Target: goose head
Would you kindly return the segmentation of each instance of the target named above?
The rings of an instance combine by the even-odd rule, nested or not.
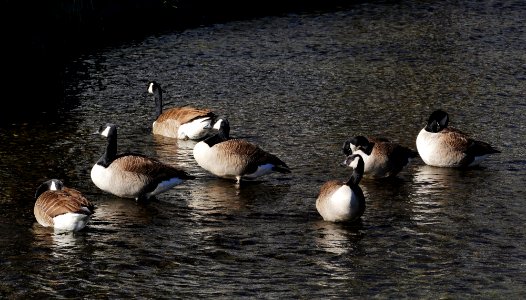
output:
[[[48,190],[62,190],[64,186],[63,182],[57,179],[51,179],[47,181],[46,181],[39,186],[36,191],[35,195],[35,199],[36,199],[43,193]]]
[[[442,110],[438,109],[433,112],[430,116],[427,122],[427,124],[425,128],[426,131],[435,133],[439,132],[444,129],[447,128],[449,122],[449,118],[448,113]]]

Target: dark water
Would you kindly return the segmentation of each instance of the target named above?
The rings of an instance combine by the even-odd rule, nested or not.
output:
[[[57,117],[0,129],[0,205],[0,294],[5,298],[282,298],[454,298],[522,298],[526,296],[526,207],[524,201],[526,166],[526,37],[525,32],[526,6],[523,1],[404,1],[397,3],[362,3],[341,11],[265,18],[203,27],[162,35],[80,57],[67,68],[67,103]],[[428,167],[418,160],[394,181],[361,181],[368,205],[359,225],[335,224],[322,221],[314,206],[319,187],[327,179],[346,179],[351,171],[340,166],[342,141],[353,134],[382,135],[415,149],[415,138],[431,111],[440,107],[451,113],[451,124],[500,149],[503,153],[488,158],[479,169],[459,170]],[[158,80],[166,91],[167,106],[185,104],[210,107],[229,118],[234,136],[245,138],[278,155],[294,170],[289,176],[272,175],[237,191],[231,182],[217,179],[198,167],[190,153],[194,142],[179,142],[150,135],[154,104],[146,92],[148,80]],[[159,196],[157,201],[141,205],[100,192],[89,179],[90,168],[102,153],[105,141],[91,133],[108,120],[119,125],[119,149],[138,151],[182,167],[199,177]],[[76,234],[56,234],[35,224],[32,196],[38,184],[54,176],[83,191],[97,206],[96,216],[85,230]]]

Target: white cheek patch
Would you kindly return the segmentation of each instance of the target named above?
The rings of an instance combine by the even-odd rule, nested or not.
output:
[[[352,162],[348,165],[353,168],[357,168],[359,159],[359,157],[355,157],[357,158],[354,158]]]
[[[153,93],[153,83],[150,83],[149,87],[148,88],[148,93],[154,94]]]
[[[213,129],[219,130],[221,126],[221,125],[224,121],[221,119],[219,120],[213,125]]]
[[[58,190],[58,188],[55,182],[53,180],[51,184],[51,185],[49,189],[50,190],[54,190],[52,191]]]
[[[100,134],[103,136],[108,137],[109,133],[111,127],[109,126],[107,126],[105,130]]]

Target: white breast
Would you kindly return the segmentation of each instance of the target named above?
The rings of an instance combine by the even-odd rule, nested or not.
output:
[[[105,168],[101,165],[95,164],[91,171],[91,177],[94,184],[102,190],[120,197],[127,198],[136,198],[143,187],[145,180],[143,175],[122,171],[116,171],[111,168]]]
[[[422,129],[417,137],[416,143],[419,154],[424,162],[429,165],[439,167],[457,167],[461,166],[461,162],[465,159],[466,155],[463,151],[456,149],[446,142],[446,139],[450,138],[450,136],[440,133],[434,133],[428,132]]]
[[[210,147],[204,142],[198,142],[193,151],[194,157],[199,166],[213,174],[219,177],[228,178],[234,178],[239,177],[246,166],[248,158],[246,155],[233,152],[229,152],[226,148],[216,146]],[[268,166],[265,166],[255,171],[254,175],[260,175],[268,172]]]
[[[331,195],[323,209],[320,213],[325,220],[334,222],[347,220],[351,215],[352,206],[351,205],[352,191],[348,185],[342,185]]]
[[[434,157],[437,152],[437,148],[436,150],[437,145],[438,133],[433,133],[429,132],[424,129],[422,129],[419,133],[416,140],[416,145],[420,156],[425,163],[429,165],[435,165]]]
[[[193,153],[194,158],[199,166],[213,174],[217,176],[223,177],[227,172],[224,165],[218,156],[216,151],[214,149],[204,142],[199,142],[194,146]]]

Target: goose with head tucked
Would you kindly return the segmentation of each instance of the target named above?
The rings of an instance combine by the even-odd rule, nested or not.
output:
[[[343,149],[343,153],[347,156],[354,154],[358,154],[364,159],[364,176],[374,178],[379,178],[394,177],[406,167],[411,161],[413,159],[418,156],[417,152],[409,148],[382,138],[367,137],[359,135],[344,142]]]
[[[444,111],[439,109],[432,112],[425,127],[419,133],[416,139],[416,144],[418,152],[423,161],[428,165],[439,167],[471,167],[479,165],[482,161],[490,155],[501,152],[485,142],[473,139],[465,133],[457,129],[448,126],[449,122],[449,115]]]
[[[107,138],[107,143],[105,151],[98,161],[93,166],[91,172],[91,178],[94,184],[100,189],[104,191],[123,198],[133,198],[137,200],[146,200],[188,180],[196,178],[181,169],[162,162],[152,157],[135,153],[127,153],[117,154],[117,125],[110,123],[100,127],[97,133]]]
[[[35,194],[34,215],[38,223],[45,227],[51,227],[59,231],[78,231],[84,229],[94,213],[95,206],[77,190],[72,188],[65,187],[62,181],[55,179],[51,179],[41,184],[37,189]]]
[[[273,172],[284,173],[290,173],[291,169],[280,158],[266,151],[254,144],[242,139],[230,139],[229,133],[230,131],[229,121],[225,118],[220,118],[213,127],[218,130],[216,134],[205,139],[199,142],[194,146],[193,155],[198,165],[209,172],[221,178],[235,179],[237,185],[241,184],[242,180],[252,180],[256,178]]]
[[[359,154],[354,154],[347,157],[346,164],[353,168],[353,172],[348,181],[344,182],[337,180],[329,180],[322,185],[316,200],[316,209],[325,221],[334,222],[353,222],[359,219],[364,213],[366,205],[365,198],[362,190],[359,185],[363,175],[364,169],[364,162],[362,158]]]
[[[153,81],[149,83],[148,93],[152,94],[155,105],[155,121],[153,122],[152,129],[153,134],[160,135],[167,137],[188,140],[199,140],[205,137],[211,133],[213,125],[217,117],[215,113],[209,109],[202,109],[189,106],[175,107],[163,110],[163,91],[159,83]]]

